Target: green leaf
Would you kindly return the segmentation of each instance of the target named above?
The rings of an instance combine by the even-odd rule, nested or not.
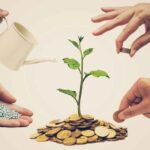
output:
[[[75,41],[69,39],[68,41],[72,43],[76,48],[79,48],[79,44]]]
[[[96,71],[91,71],[89,74],[95,77],[99,77],[103,76],[109,78],[109,76],[105,71],[101,70],[94,70]]]
[[[65,64],[66,63],[70,69],[75,69],[73,70],[79,69],[80,65],[80,64],[77,60],[68,58],[64,58],[63,60]]]
[[[56,89],[60,92],[66,94],[74,98],[75,100],[77,95],[76,91],[74,91],[67,89]]]
[[[89,48],[83,52],[84,56],[85,57],[91,53],[93,52],[93,48]]]
[[[81,43],[84,38],[83,36],[78,36],[78,39],[80,43]]]

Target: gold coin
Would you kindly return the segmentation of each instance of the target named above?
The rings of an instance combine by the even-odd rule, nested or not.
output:
[[[94,135],[95,134],[94,131],[90,130],[85,130],[81,132],[82,135],[88,137],[90,137]]]
[[[49,122],[51,125],[51,123],[54,124],[61,123],[63,122],[59,119],[55,119]]]
[[[109,132],[108,128],[107,128],[104,126],[99,126],[95,128],[95,132],[97,136],[98,135],[100,137],[104,137],[108,136]]]
[[[96,120],[91,124],[91,128],[95,129],[96,127],[100,125],[100,122],[97,120]]]
[[[63,143],[63,141],[57,138],[56,138],[55,142],[59,143],[59,144]]]
[[[58,133],[61,129],[62,128],[56,128],[52,129],[45,133],[46,136],[52,136]]]
[[[117,135],[119,136],[116,136],[116,139],[120,140],[125,139],[125,136],[121,135]]]
[[[115,125],[110,123],[110,128],[111,128],[118,131],[119,129],[119,127]]]
[[[38,128],[37,131],[39,133],[45,133],[50,129],[46,127],[41,127],[43,128]]]
[[[109,133],[107,137],[108,139],[116,137],[116,131],[112,129],[108,129],[109,131]]]
[[[108,128],[110,128],[110,123],[109,122],[105,122],[104,126]]]
[[[61,144],[63,141],[59,139],[54,136],[52,137],[50,137],[49,140],[53,142],[57,142],[57,143]]]
[[[98,138],[98,137],[99,136],[95,135],[91,137],[88,137],[88,141],[89,143],[96,142],[97,142]]]
[[[69,116],[69,120],[72,121],[76,121],[81,119],[81,117],[77,114],[73,114]]]
[[[72,137],[70,137],[65,139],[64,138],[63,144],[65,145],[69,145],[67,146],[71,145],[74,145],[76,142],[76,138]]]
[[[68,123],[67,123],[62,127],[67,130],[72,130],[70,131],[75,130],[76,127],[71,125]]]
[[[100,124],[100,126],[104,126],[105,125],[105,121],[101,120],[99,120]]]
[[[81,123],[77,121],[72,122],[68,123],[73,126],[79,126]]]
[[[50,137],[49,136],[49,140],[53,142],[56,142],[56,137],[54,136]]]
[[[95,118],[91,115],[85,114],[87,115],[83,115],[83,118],[86,120],[93,120]]]
[[[81,137],[77,139],[76,143],[79,144],[86,144],[88,140],[88,138],[84,136],[81,136]]]
[[[50,127],[61,127],[66,123],[63,122],[59,124],[51,123],[49,123],[45,126]]]
[[[38,136],[36,139],[36,141],[40,142],[44,142],[49,140],[49,136],[48,138],[47,136],[43,134],[43,135]]]
[[[77,129],[73,132],[72,133],[72,137],[77,138],[81,135],[81,131],[78,129]]]
[[[72,135],[71,131],[67,130],[63,130],[57,133],[57,138],[62,140],[71,136]]]
[[[124,135],[125,134],[127,134],[127,130],[125,129],[120,129],[120,133]]]
[[[34,139],[41,135],[41,133],[35,133],[31,135],[30,138],[30,139]]]

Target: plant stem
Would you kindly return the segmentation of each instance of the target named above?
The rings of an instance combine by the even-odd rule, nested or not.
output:
[[[84,78],[83,76],[85,75],[83,74],[84,72],[84,63],[83,62],[84,58],[82,52],[80,43],[79,42],[79,47],[81,58],[81,63],[80,76],[81,76],[80,83],[79,95],[78,102],[78,114],[81,118],[82,117],[81,108],[81,100],[83,86]]]

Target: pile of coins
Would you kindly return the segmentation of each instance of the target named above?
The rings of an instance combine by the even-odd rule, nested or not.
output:
[[[39,142],[50,141],[55,142],[66,145],[84,144],[88,143],[92,143],[108,141],[115,141],[125,139],[127,136],[127,129],[125,128],[116,126],[111,123],[104,121],[95,119],[90,115],[83,115],[83,117],[82,118],[77,115],[78,114],[73,114],[63,121],[57,120],[50,121],[46,126],[41,128],[37,129],[37,132],[33,134],[33,135],[29,138],[34,139]]]
[[[5,105],[1,104],[0,105],[0,119],[17,119],[21,117],[21,114],[17,112],[16,111],[11,109]]]

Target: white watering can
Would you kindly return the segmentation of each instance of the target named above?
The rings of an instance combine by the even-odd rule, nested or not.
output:
[[[0,35],[0,63],[13,70],[18,70],[21,66],[26,65],[38,63],[45,62],[55,62],[55,60],[47,59],[38,59],[25,61],[28,55],[37,43],[37,41],[33,35],[22,25],[20,23],[14,22],[9,28],[8,25],[6,18],[4,18],[7,24],[7,29],[3,32]]]

